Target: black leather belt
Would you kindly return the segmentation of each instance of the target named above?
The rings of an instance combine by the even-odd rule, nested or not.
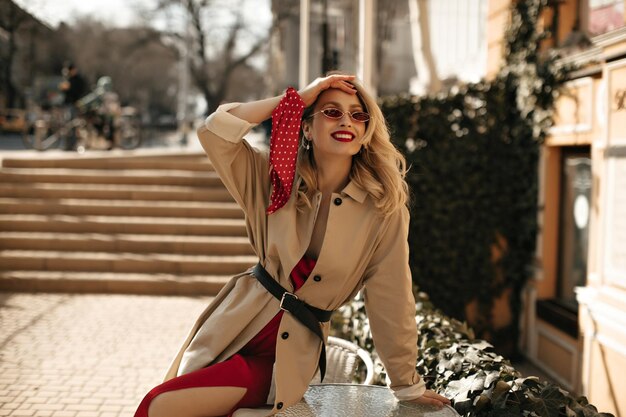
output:
[[[271,276],[259,262],[251,271],[256,278],[276,299],[280,300],[280,308],[290,313],[304,325],[319,337],[322,342],[322,351],[320,355],[319,363],[321,379],[323,382],[326,368],[326,356],[324,338],[321,328],[320,322],[328,322],[331,316],[334,311],[323,310],[310,305],[302,301],[294,294],[289,292],[274,279]]]

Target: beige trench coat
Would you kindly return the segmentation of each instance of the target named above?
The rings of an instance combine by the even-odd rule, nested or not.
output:
[[[349,302],[362,288],[375,345],[385,366],[393,390],[411,398],[411,392],[417,393],[419,378],[415,370],[417,354],[417,334],[415,320],[415,306],[408,263],[408,210],[404,208],[385,218],[379,214],[367,192],[351,182],[339,193],[333,193],[323,245],[312,276],[296,293],[300,299],[321,309],[334,310]],[[265,212],[269,202],[270,188],[268,154],[251,147],[243,138],[253,125],[227,112],[238,103],[221,106],[198,130],[199,139],[226,187],[245,212],[247,231],[251,243],[263,266],[285,289],[294,290],[288,275],[308,248],[322,193],[316,194],[311,210],[297,211],[295,204],[296,185],[288,203],[269,217]],[[279,302],[260,285],[250,271],[234,276],[199,317],[170,367],[165,380],[202,368],[209,364],[225,360],[242,348],[279,310]],[[277,338],[276,359],[268,404],[273,404],[272,414],[299,401],[316,373],[322,343],[312,332],[287,313],[281,320],[278,334],[289,333],[289,338]],[[328,336],[329,324],[323,323],[323,333]]]

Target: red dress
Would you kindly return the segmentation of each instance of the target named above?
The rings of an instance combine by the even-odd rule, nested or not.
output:
[[[275,356],[277,334],[283,312],[281,309],[268,324],[235,355],[225,361],[173,378],[154,388],[145,396],[135,413],[135,417],[148,417],[148,409],[151,402],[156,396],[165,392],[188,388],[207,387],[241,387],[246,388],[246,393],[236,406],[231,410],[231,414],[239,408],[252,408],[261,406],[265,404],[269,393]],[[303,285],[315,266],[316,261],[305,255],[294,268],[290,275],[295,291]]]

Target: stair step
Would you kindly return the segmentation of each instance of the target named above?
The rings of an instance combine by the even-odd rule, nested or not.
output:
[[[42,152],[31,150],[7,154],[6,159],[19,162],[29,161],[34,162],[54,162],[58,164],[71,164],[77,161],[91,161],[95,163],[102,161],[153,161],[157,160],[180,161],[188,161],[206,158],[205,152],[199,148],[194,149],[156,148],[143,148],[135,150],[128,150],[116,149],[108,151],[106,150],[95,150],[84,153],[69,152],[56,149],[51,149],[46,152]]]
[[[20,158],[14,157],[7,158],[2,160],[2,166],[6,168],[55,168],[90,169],[106,169],[171,170],[200,171],[214,171],[213,167],[205,154],[201,152],[177,156],[170,155],[130,156],[104,157],[93,154],[89,156],[74,154],[70,157],[65,153],[46,152],[45,154],[36,153],[30,156]]]
[[[207,187],[219,187],[223,184],[215,172],[194,172],[178,170],[136,170],[88,169],[46,168],[30,168],[26,169],[10,168],[4,168],[0,173],[0,182],[9,183],[60,183],[83,184],[126,184]]]
[[[162,201],[157,204],[153,201],[127,200],[63,199],[52,199],[0,198],[0,214],[41,214],[94,215],[127,216],[170,217],[217,218],[225,218],[244,219],[244,213],[236,203],[220,202],[172,201]]]
[[[0,183],[0,197],[8,198],[83,198],[113,200],[117,199],[138,200],[165,200],[188,201],[213,201],[230,202],[234,200],[225,188],[221,187],[208,188],[175,186],[127,185],[116,185],[94,184],[85,185],[79,184],[6,184]]]
[[[48,251],[18,250],[0,250],[0,270],[39,270],[62,271],[115,272],[146,273],[190,274],[225,275],[232,275],[246,270],[257,262],[257,258],[253,256],[211,256],[168,254],[152,254],[89,252],[70,252]]]
[[[116,150],[112,151],[95,151],[82,154],[53,150],[44,153],[32,151],[28,151],[6,155],[2,162],[2,166],[6,168],[71,168],[102,169],[125,169],[124,167],[130,167],[127,169],[177,169],[173,166],[179,166],[183,167],[187,164],[202,164],[202,170],[211,169],[211,163],[204,152],[200,150],[185,150],[177,151],[169,149],[165,151],[161,149],[140,149],[133,151]]]
[[[0,291],[95,292],[111,293],[215,295],[233,275],[246,270],[258,261],[248,240],[243,213],[224,187],[205,154],[200,151],[144,150],[135,151],[97,151],[78,154],[59,151],[15,153],[3,160],[0,172]]]
[[[158,273],[143,274],[139,273],[132,273],[57,271],[29,271],[18,270],[14,271],[0,271],[0,291],[51,292],[89,293],[157,294],[162,295],[216,295],[232,276],[228,275],[182,275]]]
[[[110,216],[81,216],[59,215],[22,215],[0,214],[0,230],[7,231],[53,232],[78,233],[102,233],[106,234],[115,233],[162,235],[225,236],[246,236],[245,220],[236,219],[201,219],[158,217]]]
[[[83,234],[62,233],[0,232],[0,249],[9,250],[34,250],[77,251],[110,252],[153,253],[196,255],[227,256],[254,255],[254,252],[247,238],[243,237],[187,236],[131,234],[99,234],[95,233]]]

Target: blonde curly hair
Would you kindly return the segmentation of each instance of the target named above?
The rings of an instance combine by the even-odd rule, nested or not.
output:
[[[392,213],[402,206],[406,206],[408,202],[408,186],[405,179],[406,173],[406,161],[404,157],[391,142],[389,132],[383,115],[373,96],[367,92],[360,82],[351,79],[350,83],[357,89],[357,96],[364,110],[370,114],[370,119],[367,123],[365,134],[362,139],[362,150],[353,156],[349,178],[361,188],[369,193],[373,199],[378,210],[385,216]],[[313,154],[313,148],[306,150],[303,145],[305,140],[304,133],[301,126],[300,133],[300,143],[297,161],[297,172],[303,180],[298,193],[297,207],[311,207],[314,194],[318,188],[315,162]],[[310,123],[310,118],[318,100],[304,110],[302,124]]]

